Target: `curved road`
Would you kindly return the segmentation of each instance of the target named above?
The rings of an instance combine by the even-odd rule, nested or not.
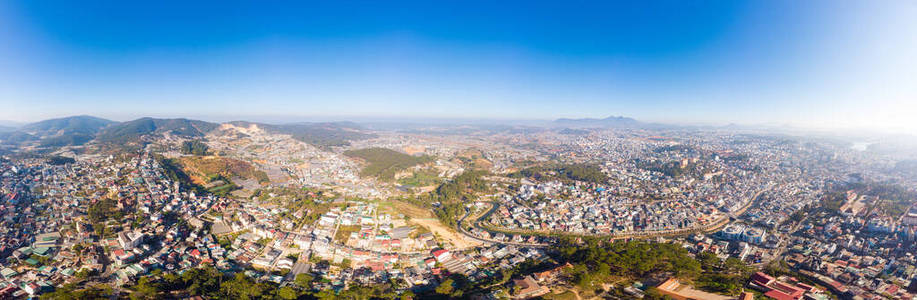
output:
[[[618,233],[609,235],[586,234],[592,236],[607,236],[613,239],[642,238],[647,238],[684,235],[699,232],[709,232],[717,230],[730,223],[731,219],[739,216],[745,212],[762,194],[772,187],[768,186],[757,193],[752,197],[738,210],[710,224],[690,228],[655,231]],[[551,246],[548,244],[534,243],[522,243],[498,241],[477,236],[466,231],[462,224],[470,215],[469,210],[462,219],[458,221],[459,232],[464,235],[475,240],[490,244],[504,244],[528,247],[546,247]],[[491,202],[492,208],[487,212],[473,221],[472,224],[475,228],[489,232],[494,233],[492,230],[482,227],[479,223],[494,212],[499,207],[499,203]],[[520,234],[525,235],[525,233],[509,233],[512,234]],[[571,234],[569,233],[557,233],[560,234]]]
[[[500,244],[520,246],[524,247],[541,248],[551,246],[547,244],[531,243],[507,242],[488,239],[474,235],[466,231],[462,224],[466,218],[470,215],[471,211],[467,211],[463,218],[456,223],[460,233],[472,239],[488,244]],[[491,231],[480,226],[479,222],[494,212],[499,206],[497,202],[492,202],[492,208],[487,212],[473,222],[472,225],[476,228],[490,232]]]

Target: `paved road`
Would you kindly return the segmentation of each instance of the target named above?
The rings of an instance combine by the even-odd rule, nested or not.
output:
[[[469,216],[471,212],[469,210],[457,224],[460,233],[470,238],[484,243],[489,245],[498,244],[513,245],[525,247],[541,248],[551,246],[547,244],[535,243],[504,242],[480,237],[467,232],[462,224]],[[499,207],[499,203],[493,202],[492,207],[489,211],[474,221],[472,225],[479,229],[489,231],[489,230],[480,226],[479,222],[491,214]]]
[[[757,193],[752,197],[738,210],[723,217],[710,224],[691,228],[652,231],[617,233],[610,235],[583,234],[588,236],[605,236],[614,239],[643,238],[665,237],[685,235],[700,232],[712,232],[720,229],[731,222],[731,219],[741,215],[756,202],[759,197],[765,192],[771,189],[770,185]],[[469,210],[458,223],[460,233],[470,238],[490,244],[505,244],[529,247],[548,247],[548,244],[540,244],[507,242],[488,239],[474,235],[466,231],[462,225],[465,220],[470,214]],[[472,224],[475,228],[493,233],[495,232],[479,225],[480,222],[485,219],[499,207],[499,203],[492,201],[492,207],[489,211],[473,221]],[[526,234],[524,233],[509,233],[512,234]],[[561,235],[571,233],[566,233],[560,232]],[[572,235],[584,235],[582,234],[571,234]]]
[[[785,239],[781,239],[778,244],[774,253],[771,257],[771,260],[766,261],[762,260],[763,261],[756,266],[762,266],[766,265],[772,261],[777,259],[781,257],[787,250],[788,246],[789,246]],[[801,225],[807,220],[808,216],[807,214],[803,219],[798,222],[788,231],[787,236],[791,235],[798,230]]]

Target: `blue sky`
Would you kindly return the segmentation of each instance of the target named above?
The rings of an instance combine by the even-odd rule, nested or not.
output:
[[[439,2],[333,1],[329,3],[250,1],[1,1],[0,10],[0,119],[23,121],[78,114],[89,114],[120,120],[149,116],[227,119],[267,116],[343,119],[365,117],[531,119],[623,115],[651,121],[686,123],[790,124],[799,126],[841,128],[862,127],[917,131],[917,74],[917,3],[910,1],[725,1],[540,2],[526,1]]]

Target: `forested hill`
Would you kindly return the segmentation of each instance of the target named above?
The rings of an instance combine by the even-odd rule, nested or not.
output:
[[[384,181],[390,181],[394,179],[395,174],[399,172],[414,166],[432,161],[432,158],[428,156],[413,156],[385,148],[366,148],[368,149],[350,150],[343,153],[347,156],[357,158],[366,162],[366,165],[361,172],[361,176],[368,177],[375,177]]]
[[[554,164],[550,165],[531,167],[507,175],[513,178],[532,178],[541,181],[549,180],[572,181],[581,181],[600,184],[607,183],[608,175],[604,174],[599,166],[591,164]]]
[[[48,135],[69,134],[80,134],[93,136],[102,129],[116,122],[104,119],[90,116],[74,116],[69,117],[46,120],[25,125],[19,130],[35,135],[44,136]]]
[[[376,135],[362,132],[362,128],[353,123],[345,122],[340,122],[336,123],[313,123],[305,124],[273,125],[266,127],[278,133],[289,134],[295,139],[312,145],[324,150],[330,150],[331,147],[341,147],[350,145],[350,141],[367,139],[376,137]]]
[[[108,127],[101,131],[97,137],[97,141],[104,143],[119,143],[136,142],[143,136],[168,133],[174,135],[189,137],[200,137],[217,128],[218,124],[195,120],[183,119],[166,119],[142,118],[135,120],[116,124]]]
[[[165,119],[148,117],[122,122],[117,122],[90,116],[75,116],[46,120],[26,125],[19,128],[4,127],[0,129],[0,144],[16,146],[38,146],[50,151],[63,146],[78,146],[93,142],[99,146],[116,148],[136,146],[147,137],[155,137],[167,135],[189,138],[200,138],[218,129],[221,124],[204,121],[180,118]],[[272,134],[287,134],[293,138],[327,151],[335,147],[349,146],[351,141],[377,137],[353,122],[305,123],[284,124],[278,125],[255,123],[244,121],[235,121],[228,124],[248,126],[254,124]]]
[[[82,145],[92,140],[99,131],[115,122],[109,120],[88,116],[75,116],[63,118],[51,119],[29,124],[19,128],[17,133],[10,133],[10,141],[17,142],[24,142],[37,140],[41,146],[48,147],[55,147],[73,145]]]

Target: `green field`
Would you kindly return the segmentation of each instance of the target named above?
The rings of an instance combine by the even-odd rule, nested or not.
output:
[[[426,186],[438,185],[442,182],[442,178],[438,177],[438,173],[434,170],[425,169],[414,172],[411,177],[400,178],[398,181],[399,184],[409,186],[415,187]]]

